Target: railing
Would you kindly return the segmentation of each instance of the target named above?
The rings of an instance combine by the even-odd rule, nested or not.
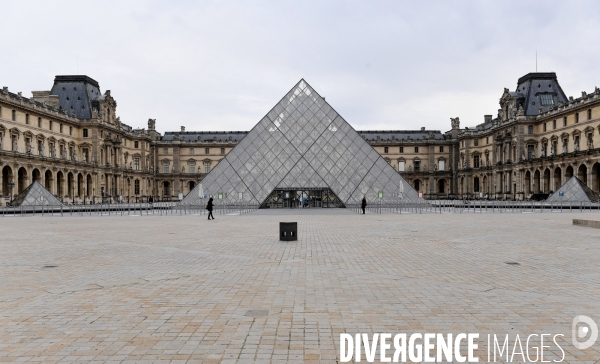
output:
[[[554,213],[573,212],[596,212],[600,211],[600,203],[596,202],[566,201],[555,202],[537,201],[506,201],[494,200],[490,201],[484,200],[421,200],[413,202],[398,200],[373,200],[367,202],[366,212],[373,213],[397,213],[401,214],[410,213],[420,214],[425,213],[512,213],[539,213],[550,212]],[[362,214],[361,203],[352,201],[350,204],[346,204],[346,207],[357,213]]]
[[[31,206],[14,206],[0,207],[0,217],[19,216],[105,216],[159,216],[178,215],[182,216],[189,215],[207,215],[206,205],[182,205],[177,202],[155,202],[153,203],[108,203],[86,204],[68,204],[60,206],[49,206],[45,205]],[[222,202],[224,203],[215,202],[213,208],[213,215],[240,215],[248,213],[258,208],[258,204],[251,204],[244,202]]]
[[[559,213],[576,212],[580,213],[600,211],[600,203],[565,201],[560,202],[532,201],[442,200],[421,200],[412,202],[400,200],[373,200],[367,202],[366,212],[380,214],[385,213],[404,214],[459,213]],[[106,203],[54,206],[17,206],[0,207],[0,217],[21,216],[133,216],[207,215],[206,202],[193,205],[183,205],[176,202],[155,202],[153,203]],[[260,205],[241,201],[226,201],[214,200],[213,215],[243,215],[258,209]],[[352,201],[346,204],[347,209],[356,213],[362,213],[361,201]]]

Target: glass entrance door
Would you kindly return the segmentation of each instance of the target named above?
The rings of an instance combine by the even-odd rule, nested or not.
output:
[[[344,208],[344,205],[339,198],[329,189],[275,189],[263,203],[260,208]]]

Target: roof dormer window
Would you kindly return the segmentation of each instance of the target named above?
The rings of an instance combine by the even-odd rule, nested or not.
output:
[[[541,105],[552,105],[554,104],[553,99],[553,95],[551,94],[541,94],[540,97]]]

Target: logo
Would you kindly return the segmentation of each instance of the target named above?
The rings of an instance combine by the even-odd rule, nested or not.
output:
[[[598,327],[594,321],[590,317],[582,315],[578,315],[580,316],[575,317],[572,324],[572,337],[573,345],[578,349],[583,350],[591,347],[595,343],[598,338]],[[589,337],[583,342],[578,341],[585,338]],[[586,324],[588,326],[580,325],[582,323]]]

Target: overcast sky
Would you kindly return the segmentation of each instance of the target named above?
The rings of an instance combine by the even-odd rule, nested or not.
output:
[[[555,71],[566,95],[579,96],[582,90],[591,91],[600,83],[598,36],[600,32],[600,3],[596,1],[411,1],[245,1],[84,1],[4,2],[1,41],[2,52],[1,85],[28,96],[32,90],[50,90],[55,75],[85,74],[99,81],[102,92],[109,89],[118,102],[117,113],[123,122],[134,127],[146,127],[148,118],[156,118],[158,131],[174,131],[183,125],[188,130],[249,130],[303,77],[356,129],[397,130],[426,128],[447,131],[450,127],[450,117],[460,117],[462,126],[473,126],[482,122],[484,114],[497,114],[498,101],[505,86],[514,91],[518,78],[535,70],[535,55],[537,46],[539,71]]]

